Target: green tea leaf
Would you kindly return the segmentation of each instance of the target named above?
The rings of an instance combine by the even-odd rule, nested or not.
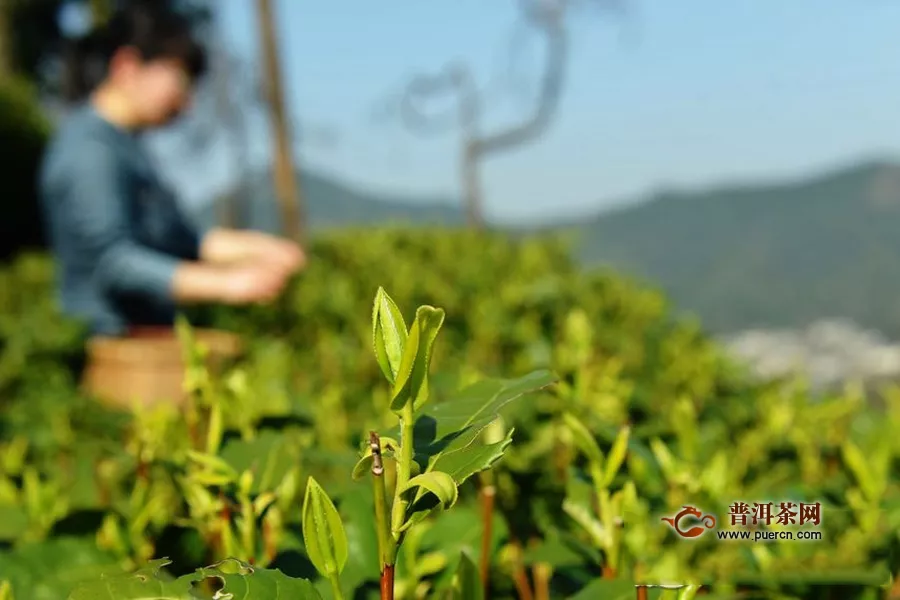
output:
[[[492,444],[485,444],[479,440],[474,443],[450,452],[443,452],[436,457],[430,468],[446,473],[451,476],[458,486],[464,482],[473,475],[491,468],[495,462],[499,460],[512,442],[512,436],[515,431],[511,429],[502,441]]]
[[[486,445],[482,440],[484,430],[495,421],[501,409],[526,394],[537,391],[554,383],[557,379],[548,371],[537,371],[520,378],[508,380],[499,379],[482,381],[463,390],[457,396],[435,405],[415,423],[416,461],[429,464],[425,471],[439,470],[450,474],[459,485],[473,474],[486,469],[499,459],[511,442],[511,430],[501,442]]]
[[[692,600],[696,597],[700,587],[699,585],[686,585],[679,590],[677,596],[677,600]]]
[[[603,454],[593,435],[583,423],[571,413],[564,413],[563,418],[564,424],[570,433],[577,448],[598,468],[603,468],[604,460]]]
[[[409,333],[393,389],[391,407],[393,411],[398,412],[410,401],[414,402],[414,408],[418,408],[426,402],[428,397],[428,372],[430,365],[432,348],[445,317],[444,311],[430,306],[420,306],[417,310],[415,319]]]
[[[373,343],[377,360],[382,371],[388,381],[393,384],[396,380],[408,334],[406,325],[401,312],[395,303],[388,295],[383,288],[379,287],[377,291],[373,308],[372,326],[373,330]]]
[[[189,600],[195,597],[192,593],[193,584],[203,578],[197,573],[184,576],[174,580],[162,578],[160,570],[172,561],[160,559],[151,562],[143,568],[131,574],[123,574],[111,576],[103,576],[95,582],[79,585],[67,598],[71,600]]]
[[[0,579],[9,580],[18,600],[58,600],[66,597],[79,585],[91,582],[106,574],[110,576],[122,572],[114,555],[98,548],[94,536],[86,537],[59,537],[40,542],[23,544],[13,550],[0,552]]]
[[[286,598],[293,600],[322,600],[322,597],[309,580],[289,577],[277,569],[260,569],[234,559],[229,559],[210,567],[198,570],[198,574],[203,578],[218,578],[224,585],[217,593],[215,597],[224,600],[264,600]],[[158,600],[154,596],[152,600]]]
[[[604,474],[603,484],[606,488],[613,482],[626,457],[631,428],[625,425],[620,431],[616,438],[609,455]]]
[[[533,393],[549,386],[557,381],[557,377],[547,370],[540,370],[516,379],[486,379],[467,387],[453,397],[431,407],[417,425],[416,437],[417,446],[421,446],[423,450],[444,450],[464,431],[473,426],[486,427],[506,405],[526,394]]]
[[[597,517],[593,501],[593,490],[590,484],[578,477],[570,477],[567,483],[566,496],[562,507],[564,512],[579,525],[588,536],[595,547],[602,549],[607,547],[610,536]]]
[[[206,473],[219,476],[235,481],[239,480],[239,472],[232,467],[227,461],[218,456],[193,450],[189,450],[187,454],[189,459],[198,465],[210,470]]]
[[[328,577],[340,573],[346,564],[348,557],[348,543],[340,516],[332,501],[314,478],[309,477],[302,512],[302,527],[305,546],[310,560],[321,575]]]
[[[0,540],[14,540],[25,533],[27,531],[29,524],[28,514],[24,506],[17,504],[0,504]]]
[[[453,596],[454,600],[484,600],[484,591],[481,583],[478,566],[467,551],[461,551],[456,575],[456,579],[453,591]]]
[[[869,461],[866,456],[856,444],[849,440],[842,443],[841,450],[843,459],[854,476],[867,499],[871,501],[877,500],[880,495],[880,490],[870,467],[869,466]]]
[[[268,429],[260,431],[252,440],[233,438],[226,442],[220,453],[222,460],[226,461],[237,474],[251,469],[254,473],[252,492],[254,494],[275,489],[297,466],[301,461],[301,449],[292,439],[280,432]]]
[[[438,498],[444,509],[448,509],[454,505],[458,498],[458,489],[453,477],[446,473],[438,471],[431,471],[411,478],[399,491],[399,494],[418,487],[432,493]],[[421,497],[421,490],[416,497]]]

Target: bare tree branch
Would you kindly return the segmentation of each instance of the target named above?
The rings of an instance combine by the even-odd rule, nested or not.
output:
[[[461,114],[459,108],[451,112],[443,114],[429,114],[421,104],[443,97],[453,97],[460,103],[463,97],[475,98],[474,80],[467,66],[461,63],[452,63],[439,73],[430,75],[419,75],[412,78],[401,95],[399,111],[401,120],[409,129],[425,134],[439,132],[461,124]]]
[[[500,132],[473,139],[474,153],[482,155],[530,142],[542,135],[551,123],[558,109],[563,83],[565,78],[568,49],[568,40],[558,13],[547,12],[546,20],[534,22],[540,27],[547,45],[545,63],[539,94],[533,114],[527,119]]]
[[[493,133],[484,133],[481,128],[482,113],[486,104],[484,94],[478,90],[470,69],[463,63],[452,63],[439,73],[414,76],[399,95],[396,112],[407,129],[422,134],[436,133],[455,125],[461,130],[462,142],[460,173],[468,222],[472,227],[480,227],[484,224],[479,164],[488,155],[532,142],[545,133],[557,115],[565,82],[569,51],[569,35],[566,25],[566,18],[573,7],[592,4],[603,9],[622,10],[628,0],[517,0],[520,17],[528,30],[538,33],[545,46],[545,55],[537,95],[531,112],[509,127]],[[429,112],[424,106],[429,102],[449,98],[456,101],[455,111],[439,113]],[[509,68],[512,73],[522,40],[521,35],[513,37]]]

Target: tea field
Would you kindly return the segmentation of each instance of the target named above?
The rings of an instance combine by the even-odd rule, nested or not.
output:
[[[309,267],[276,306],[197,311],[178,327],[191,365],[185,383],[192,397],[184,415],[170,409],[116,414],[78,391],[76,376],[84,361],[81,330],[55,312],[51,262],[44,255],[25,256],[0,275],[0,600],[241,598],[555,599],[684,598],[870,599],[891,597],[892,574],[900,568],[900,486],[900,392],[887,388],[877,404],[851,389],[840,395],[813,397],[801,380],[755,381],[693,323],[675,318],[664,296],[613,273],[582,271],[562,241],[452,230],[386,228],[324,232],[311,243]],[[235,331],[248,343],[247,353],[221,373],[210,373],[190,335],[197,324]],[[635,588],[636,584],[693,584],[683,588]]]

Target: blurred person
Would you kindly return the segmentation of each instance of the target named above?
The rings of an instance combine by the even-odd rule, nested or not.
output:
[[[172,123],[188,108],[195,85],[206,71],[207,59],[202,44],[194,37],[190,21],[161,0],[129,3],[113,15],[104,27],[79,40],[67,62],[67,99],[79,103],[54,135],[47,150],[40,175],[41,204],[57,263],[60,293],[64,312],[87,321],[93,334],[118,336],[146,326],[172,326],[179,305],[208,302],[234,304],[266,302],[278,296],[291,276],[301,269],[306,259],[297,245],[265,233],[215,228],[201,232],[183,216],[171,191],[164,185],[139,141],[140,133]]]

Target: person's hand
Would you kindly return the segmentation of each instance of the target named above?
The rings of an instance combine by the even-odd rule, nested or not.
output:
[[[305,266],[306,257],[301,248],[292,241],[263,233],[257,233],[252,243],[254,257],[259,261],[284,271],[288,277],[295,274]]]
[[[218,228],[210,231],[201,242],[200,255],[201,261],[217,265],[230,266],[250,262],[267,265],[285,272],[289,277],[305,266],[306,258],[302,250],[296,243],[280,237],[257,231],[225,229]]]
[[[282,269],[256,263],[232,266],[225,273],[226,281],[224,297],[222,299],[225,303],[234,305],[256,303],[267,303],[277,298],[282,293],[290,274]]]

